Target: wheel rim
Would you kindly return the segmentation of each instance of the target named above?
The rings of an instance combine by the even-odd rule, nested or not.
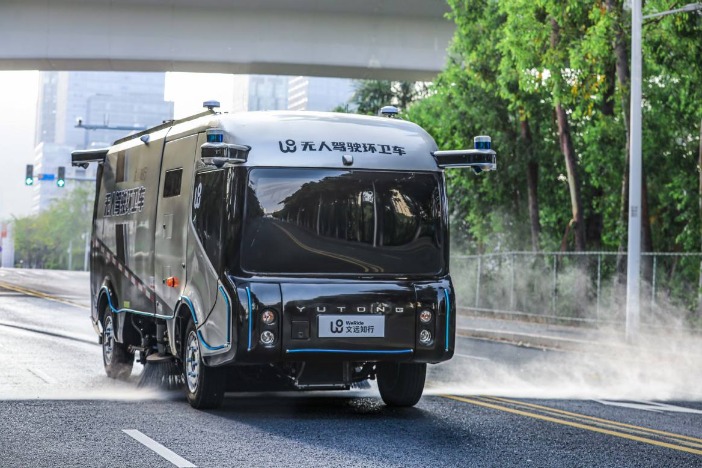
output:
[[[113,353],[115,340],[114,335],[114,331],[112,317],[108,316],[105,320],[104,326],[103,349],[103,354],[105,365],[110,365],[112,360]]]
[[[195,331],[191,331],[188,336],[186,348],[185,367],[186,380],[190,393],[196,393],[198,386],[199,373],[200,365],[200,353],[199,342]]]

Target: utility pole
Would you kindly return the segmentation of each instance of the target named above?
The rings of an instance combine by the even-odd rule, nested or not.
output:
[[[640,321],[640,269],[641,247],[641,211],[642,201],[641,197],[642,165],[641,143],[642,135],[642,113],[641,109],[642,87],[642,20],[659,17],[681,12],[690,12],[702,10],[702,3],[692,3],[677,9],[642,16],[642,0],[632,0],[631,7],[632,16],[631,57],[631,88],[630,133],[629,202],[627,265],[626,340],[633,343],[638,337]]]

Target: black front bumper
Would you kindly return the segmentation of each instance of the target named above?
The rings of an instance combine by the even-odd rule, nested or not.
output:
[[[235,308],[236,320],[232,320],[233,332],[238,338],[236,348],[225,354],[209,357],[208,363],[215,366],[228,363],[257,364],[299,361],[338,362],[366,362],[395,361],[436,363],[450,359],[453,354],[455,330],[455,301],[449,276],[433,281],[318,281],[230,278],[236,297]],[[266,310],[275,313],[275,321],[267,325],[261,318]],[[422,310],[429,310],[433,318],[427,323],[420,322],[419,315]],[[266,345],[262,339],[264,332],[272,332],[274,339],[272,343]],[[420,342],[420,334],[423,330],[431,333],[431,341]],[[343,326],[344,332],[337,332]]]

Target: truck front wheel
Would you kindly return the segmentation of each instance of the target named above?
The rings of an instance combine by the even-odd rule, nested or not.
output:
[[[102,341],[102,349],[104,366],[107,376],[114,379],[125,380],[130,377],[133,366],[134,354],[129,352],[128,347],[123,343],[116,342],[116,326],[114,316],[111,311],[107,311],[103,322]]]
[[[386,362],[378,364],[377,373],[378,387],[382,398],[386,405],[394,407],[409,407],[413,406],[418,402],[422,395],[426,376],[426,363],[400,363]]]
[[[183,364],[186,396],[191,406],[197,409],[210,409],[219,407],[223,401],[225,386],[225,377],[222,369],[212,367],[208,367],[203,364],[197,332],[194,323],[190,321],[186,333],[185,345],[183,349]]]

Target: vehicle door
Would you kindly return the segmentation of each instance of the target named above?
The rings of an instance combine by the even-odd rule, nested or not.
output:
[[[189,211],[192,194],[192,182],[197,141],[197,134],[168,141],[165,145],[160,180],[155,238],[155,288],[157,296],[156,313],[162,315],[172,315],[174,306],[179,299],[185,286],[186,272],[186,249]]]

